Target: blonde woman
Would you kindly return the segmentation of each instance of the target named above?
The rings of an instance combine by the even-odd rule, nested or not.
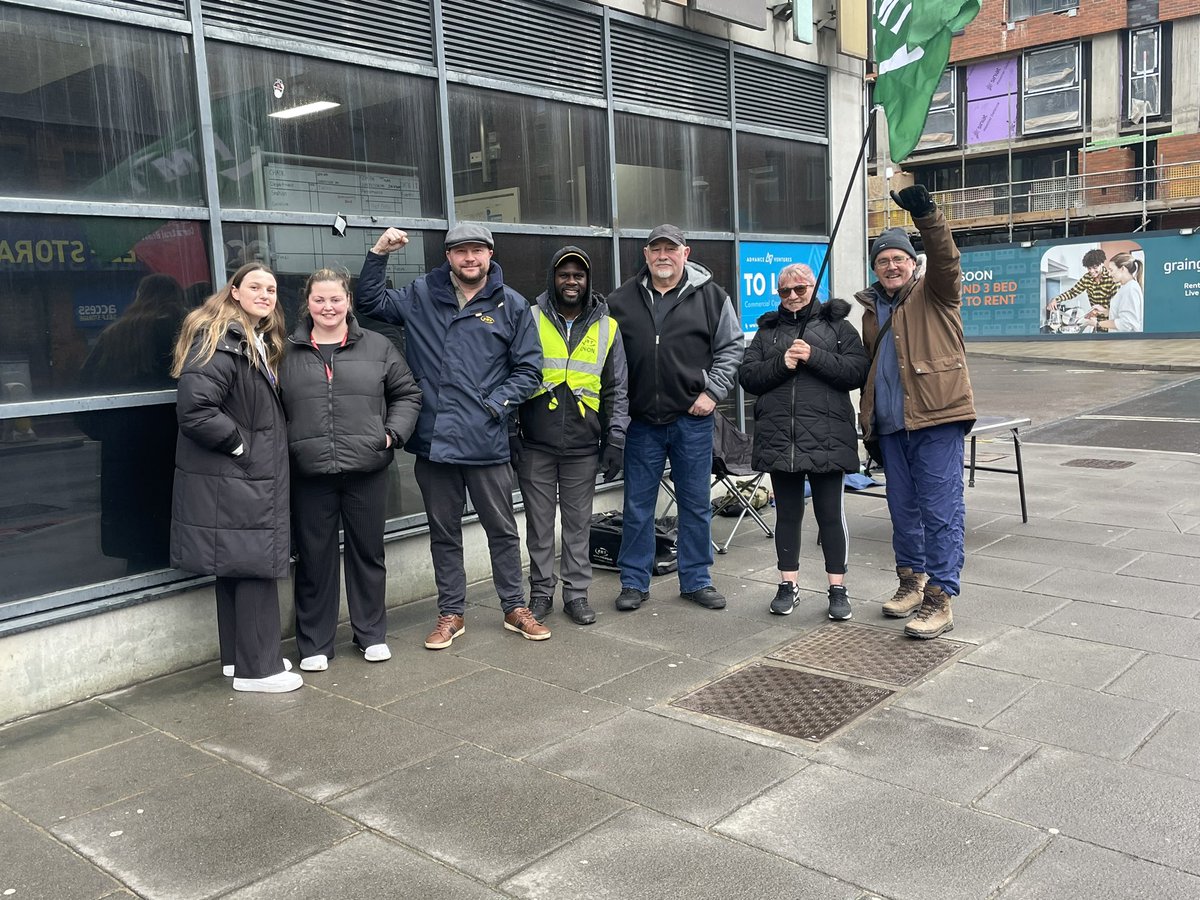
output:
[[[1143,332],[1144,304],[1143,275],[1144,263],[1125,251],[1115,255],[1108,261],[1107,266],[1113,278],[1119,286],[1117,291],[1111,302],[1108,312],[1109,318],[1097,319],[1096,330],[1115,332]]]
[[[171,537],[171,564],[186,571],[215,576],[220,661],[235,690],[274,693],[296,690],[304,682],[281,657],[277,579],[288,574],[290,555],[287,433],[276,380],[285,340],[284,318],[277,305],[275,276],[267,267],[253,262],[238,269],[227,285],[186,318],[176,345],[172,375],[178,379],[177,408],[179,431],[174,482]]]

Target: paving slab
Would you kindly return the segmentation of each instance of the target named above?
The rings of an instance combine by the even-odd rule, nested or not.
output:
[[[1105,688],[1107,692],[1177,708],[1200,711],[1200,690],[1196,689],[1200,682],[1200,661],[1154,654],[1148,654]]]
[[[97,701],[86,701],[5,726],[0,729],[0,783],[8,780],[109,745],[122,742],[146,733],[150,730],[145,724],[116,711]]]
[[[1038,631],[1061,634],[1097,642],[1194,659],[1200,659],[1200,621],[1079,601],[1074,601],[1035,626]]]
[[[720,666],[731,667],[740,664],[753,657],[763,656],[785,643],[794,639],[815,625],[791,621],[791,617],[772,616],[773,620],[778,623],[716,649],[705,655],[704,659]]]
[[[702,827],[711,823],[803,767],[805,760],[697,727],[639,711],[629,711],[528,759],[532,764]]]
[[[331,662],[330,669],[321,673],[303,673],[307,686],[322,692],[347,698],[364,705],[377,708],[479,671],[484,667],[456,652],[432,652],[423,647],[424,638],[433,627],[429,621],[396,633],[389,632],[389,645],[394,657],[386,663],[367,663],[357,651],[352,658],[342,652]]]
[[[972,584],[964,590],[962,595],[953,600],[953,609],[956,621],[962,617],[1023,627],[1027,627],[1039,621],[1069,601],[1065,598],[989,586]]]
[[[143,896],[184,900],[213,897],[250,882],[263,872],[294,863],[343,839],[357,829],[347,821],[254,776],[230,766],[213,767],[56,826],[52,832]]]
[[[1052,519],[1037,517],[1023,523],[1020,515],[1012,516],[1002,516],[978,529],[979,533],[1007,534],[1033,538],[1040,538],[1098,546],[1110,545],[1123,546],[1117,539],[1129,533],[1134,529],[1125,527],[1074,522],[1068,523]],[[1129,549],[1148,549],[1131,547]]]
[[[1173,535],[1132,529],[1109,542],[1111,546],[1153,552],[1157,554],[1168,554],[1200,559],[1200,535],[1182,533]]]
[[[824,744],[810,759],[814,762],[836,767],[961,804],[967,804],[990,788],[1037,747],[1031,742],[901,709],[890,708],[877,711],[835,739]]]
[[[0,868],[0,895],[10,896],[15,900],[96,900],[112,895],[121,886],[104,872],[80,857],[39,828],[24,821],[10,811],[0,808],[0,844],[4,861]]]
[[[500,753],[520,757],[592,726],[621,712],[623,707],[598,698],[543,684],[526,677],[496,670],[484,670],[387,706],[384,710]]]
[[[1200,783],[1063,749],[1043,747],[975,805],[982,809],[1042,828],[1057,828],[1064,835],[1200,875]]]
[[[987,724],[988,731],[997,731],[1113,759],[1124,759],[1130,756],[1171,712],[1165,707],[1067,685],[1042,683],[1037,685]]]
[[[720,664],[690,657],[667,655],[642,668],[598,686],[588,691],[588,695],[636,709],[643,709],[671,701],[710,681],[714,680],[725,672],[726,667]]]
[[[1200,591],[1194,586],[1121,574],[1115,575],[1069,567],[1056,571],[1028,589],[1029,595],[1045,595],[1192,618],[1200,612]]]
[[[1038,681],[1028,677],[958,662],[901,695],[891,705],[967,724],[981,726],[1005,709],[1033,687]]]
[[[375,830],[400,841],[472,877],[495,884],[551,850],[585,832],[629,806],[626,802],[589,786],[549,774],[533,766],[475,747],[463,745],[401,770],[335,801],[331,807]]]
[[[1119,569],[1122,575],[1141,576],[1155,580],[1194,585],[1200,585],[1200,559],[1157,552],[1145,552],[1138,559]]]
[[[1196,748],[1200,746],[1200,714],[1187,711],[1178,711],[1136,752],[1131,761],[1138,765],[1187,778],[1200,780],[1200,771],[1196,764]]]
[[[1048,569],[1068,567],[1112,574],[1139,560],[1145,553],[1140,550],[1120,549],[1109,546],[1098,546],[1042,537],[1019,535],[1008,535],[976,551],[980,554],[1010,560],[1021,560],[1040,564]]]
[[[701,657],[720,649],[738,640],[759,633],[771,623],[729,614],[727,610],[706,610],[678,597],[677,589],[673,595],[652,593],[649,601],[636,611],[622,613],[592,627],[601,632],[675,653]]]
[[[500,900],[503,895],[411,850],[374,834],[360,833],[327,850],[317,854],[227,896],[225,900],[328,900],[336,897],[351,900],[428,900],[432,898],[453,898],[457,900]]]
[[[813,764],[718,823],[714,830],[888,897],[910,900],[975,900],[988,896],[1046,840],[1038,830],[833,767]]]
[[[1015,590],[1023,590],[1043,579],[1058,566],[1044,563],[1002,558],[978,554],[967,557],[961,576],[964,585],[963,592],[967,591],[966,585],[984,585]]]
[[[1062,900],[1066,898],[1088,898],[1092,900],[1128,900],[1132,898],[1183,898],[1200,896],[1200,879],[1182,872],[1099,847],[1061,837],[1056,837],[999,895],[998,900]]]
[[[862,896],[860,889],[765,853],[646,810],[631,809],[531,866],[501,885],[509,894],[530,900],[562,900],[566,898],[604,898],[608,900],[661,900],[665,898],[688,898],[692,900],[762,900],[766,898],[803,898],[807,900],[849,900]]]
[[[1097,642],[1028,630],[1014,630],[975,650],[965,659],[966,663],[1060,683],[1089,688],[1103,687],[1122,673],[1142,656],[1140,652]]]

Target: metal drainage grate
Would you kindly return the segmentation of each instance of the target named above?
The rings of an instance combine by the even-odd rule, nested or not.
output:
[[[1127,468],[1133,465],[1133,461],[1124,460],[1093,458],[1082,458],[1068,461],[1062,464],[1062,466],[1113,470]]]
[[[891,696],[893,692],[885,689],[800,671],[759,664],[753,664],[706,686],[673,703],[674,706],[754,726],[782,734],[812,741],[820,741],[868,709]]]
[[[911,684],[962,649],[960,644],[940,639],[916,640],[900,633],[867,626],[848,624],[830,624],[786,645],[768,656],[772,659],[900,686]]]

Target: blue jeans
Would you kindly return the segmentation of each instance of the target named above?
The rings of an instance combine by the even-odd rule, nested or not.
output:
[[[708,569],[712,566],[710,484],[712,464],[713,418],[684,415],[668,425],[651,425],[634,419],[629,426],[625,443],[624,504],[622,538],[618,559],[622,586],[648,592],[655,551],[654,514],[666,460],[670,460],[678,513],[678,574],[681,592],[691,592],[712,584]]]
[[[960,575],[964,562],[965,507],[963,473],[964,451],[964,428],[962,423],[949,423],[911,431],[902,431],[879,436],[886,477],[888,507],[893,528],[893,546],[897,565],[928,574],[930,584],[940,587],[950,596],[960,594]]]

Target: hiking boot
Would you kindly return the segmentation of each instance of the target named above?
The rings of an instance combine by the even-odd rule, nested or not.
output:
[[[828,589],[828,617],[833,620],[846,620],[852,617],[851,606],[848,597],[847,589],[842,585],[831,585]]]
[[[951,598],[939,586],[927,585],[924,590],[923,601],[914,619],[905,626],[905,634],[919,639],[931,639],[953,629],[951,606]]]
[[[549,615],[552,610],[553,602],[552,598],[546,597],[531,598],[529,608],[535,619],[540,622],[544,620]]]
[[[616,599],[616,609],[620,611],[632,611],[638,609],[648,598],[648,592],[628,587],[622,587],[621,591]]]
[[[564,613],[574,622],[578,625],[584,626],[592,624],[596,621],[596,614],[590,606],[586,598],[569,600],[564,603]]]
[[[726,598],[710,584],[697,590],[688,592],[681,592],[681,596],[705,608],[715,610],[723,609],[726,605]]]
[[[425,638],[424,646],[428,649],[438,650],[449,647],[453,640],[465,632],[465,623],[463,615],[439,615],[435,629]]]
[[[928,578],[927,573],[916,573],[909,567],[897,567],[896,571],[899,578],[899,586],[892,598],[884,603],[882,609],[884,615],[897,618],[905,618],[913,614],[922,604],[923,594]]]
[[[549,639],[552,635],[550,629],[539,623],[528,607],[518,607],[504,616],[504,628],[511,631],[521,634],[525,639],[537,641]]]
[[[778,615],[790,615],[798,605],[799,591],[797,582],[783,581],[779,583],[777,592],[769,607],[770,613]]]

